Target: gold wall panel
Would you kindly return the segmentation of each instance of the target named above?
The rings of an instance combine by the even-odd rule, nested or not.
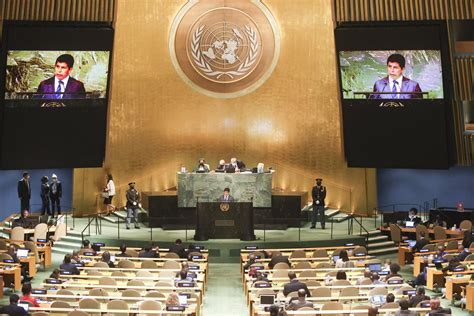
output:
[[[338,22],[363,21],[395,21],[418,20],[453,20],[474,19],[474,6],[472,0],[334,0],[336,11],[335,15]]]
[[[104,169],[75,169],[74,184],[74,206],[78,211],[87,212],[96,209],[96,194],[104,184],[104,175],[108,170],[114,175],[117,189],[116,205],[124,204],[124,191],[131,180],[136,181],[138,189],[143,191],[167,189],[176,185],[176,171],[183,165],[191,169],[199,157],[205,157],[213,169],[221,157],[228,160],[233,156],[243,159],[250,167],[261,161],[275,169],[274,187],[291,190],[310,190],[315,177],[322,176],[328,189],[328,201],[330,205],[364,214],[375,206],[375,174],[373,170],[346,168],[341,138],[340,112],[335,51],[332,0],[267,0],[263,2],[273,13],[281,28],[281,52],[279,61],[271,77],[256,91],[240,98],[225,100],[212,98],[195,92],[181,80],[171,63],[168,48],[168,38],[172,19],[186,1],[152,0],[131,1],[118,0],[116,11],[116,26],[106,158]]]
[[[0,13],[4,20],[21,20],[56,21],[76,21],[99,22],[109,22],[113,21],[116,0],[0,0]]]

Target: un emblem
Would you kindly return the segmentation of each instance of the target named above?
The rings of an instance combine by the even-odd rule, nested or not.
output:
[[[220,205],[220,209],[222,212],[226,212],[229,211],[230,205],[227,203],[221,203]]]
[[[214,0],[190,0],[178,14],[173,23],[170,36],[170,55],[176,69],[185,82],[198,91],[207,95],[220,98],[228,98],[237,97],[251,92],[258,88],[270,75],[276,65],[278,59],[280,42],[279,30],[275,21],[269,10],[260,1],[242,0],[226,1],[221,3]]]

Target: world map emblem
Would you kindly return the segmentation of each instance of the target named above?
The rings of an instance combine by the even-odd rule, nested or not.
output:
[[[268,9],[259,1],[241,0],[227,1],[203,0],[199,1],[190,0],[180,11],[176,17],[170,33],[170,53],[172,61],[178,73],[185,82],[197,91],[210,96],[220,98],[230,98],[244,95],[255,90],[264,83],[275,67],[278,59],[280,36],[276,22]]]

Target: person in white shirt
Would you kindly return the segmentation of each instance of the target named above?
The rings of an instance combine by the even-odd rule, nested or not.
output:
[[[115,209],[115,207],[112,203],[112,200],[116,193],[112,174],[108,174],[106,178],[107,180],[106,186],[104,189],[104,193],[107,193],[104,197],[105,212],[108,214],[109,213]]]
[[[346,250],[341,250],[340,253],[340,258],[336,261],[335,268],[351,268],[355,267],[355,266],[354,262],[349,260],[348,254]]]

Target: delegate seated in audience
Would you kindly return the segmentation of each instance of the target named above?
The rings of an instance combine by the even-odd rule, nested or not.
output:
[[[369,269],[365,269],[364,272],[363,276],[358,279],[357,278],[356,285],[361,285],[362,282],[367,279],[371,279],[371,275],[372,275],[371,271]]]
[[[418,215],[417,217],[418,210],[415,208],[411,208],[409,212],[408,217],[407,216],[406,221],[412,221],[416,225],[420,224],[422,221],[420,217]]]
[[[385,280],[387,281],[391,278],[395,277],[402,278],[402,277],[399,273],[400,270],[400,266],[396,263],[392,263],[390,266],[390,274],[388,275],[387,276]]]
[[[84,263],[81,259],[79,253],[79,251],[75,250],[72,252],[71,261],[72,263],[77,264],[84,264]]]
[[[59,279],[60,277],[60,270],[58,269],[54,269],[50,275],[49,278],[52,279]]]
[[[186,283],[190,282],[194,284],[193,286],[195,286],[196,285],[192,277],[188,276],[188,273],[186,271],[182,270],[181,270],[179,274],[179,279],[177,279],[175,283],[177,287],[179,283],[186,282]]]
[[[391,263],[392,263],[390,259],[385,259],[384,264],[382,270],[383,271],[390,271],[390,267]]]
[[[272,316],[287,316],[287,313],[277,305],[275,304],[274,304],[269,307],[269,315]]]
[[[27,209],[21,210],[20,217],[14,220],[12,224],[12,228],[18,227],[29,228],[32,222],[31,222],[29,218],[28,220],[29,212]]]
[[[175,244],[173,245],[169,248],[169,252],[174,253],[175,253],[181,258],[187,258],[185,248],[182,244],[182,243],[181,239],[176,239]]]
[[[470,251],[466,251],[467,247],[466,249],[461,243],[458,247],[459,255],[456,257],[459,262],[461,262],[465,260],[467,256],[469,256],[471,254]]]
[[[460,262],[458,261],[457,257],[453,257],[455,258],[451,258],[448,262],[448,264],[447,266],[442,268],[442,272],[445,274],[447,274],[447,272],[454,272],[454,269],[459,266],[460,266]]]
[[[291,264],[289,260],[288,256],[284,256],[280,254],[276,253],[271,253],[270,251],[269,255],[271,256],[271,259],[269,263],[268,264],[269,269],[273,269],[276,264],[282,262],[288,264],[291,268]]]
[[[117,256],[115,257],[122,257],[126,258],[131,257],[130,255],[126,253],[127,249],[127,247],[125,243],[122,243],[120,246],[120,253],[115,255]]]
[[[256,258],[254,254],[250,254],[248,257],[248,261],[247,262],[243,267],[244,271],[249,269],[252,264],[256,263]]]
[[[171,292],[167,297],[165,303],[167,307],[170,306],[178,306],[180,305],[179,298],[178,294],[175,292]]]
[[[385,285],[385,282],[384,282],[380,280],[380,276],[377,272],[373,272],[371,275],[372,284],[375,285]]]
[[[110,252],[106,251],[102,252],[101,261],[107,263],[110,269],[111,268],[115,268],[115,266],[114,262],[111,261],[111,257]]]
[[[399,301],[400,309],[395,314],[395,316],[404,315],[416,315],[416,312],[409,310],[409,303],[406,299],[402,299]]]
[[[424,231],[420,231],[419,234],[420,239],[417,241],[411,250],[413,254],[414,253],[419,252],[422,248],[428,244],[429,244],[429,241],[425,239],[425,233]]]
[[[296,273],[293,271],[288,272],[288,274],[290,281],[291,282],[284,284],[283,294],[286,297],[289,293],[297,291],[301,289],[305,291],[306,296],[311,296],[311,294],[306,284],[301,282],[297,279]]]
[[[90,252],[94,254],[95,255],[96,255],[96,251],[91,247],[91,245],[90,241],[86,239],[86,240],[83,241],[82,251],[85,252]]]
[[[141,258],[159,258],[158,246],[157,249],[153,249],[153,245],[150,244],[146,246],[139,252],[138,257]]]
[[[60,270],[63,270],[68,272],[74,275],[79,275],[80,273],[80,272],[76,266],[76,265],[71,262],[71,256],[70,254],[66,254],[63,261],[63,264],[60,265]]]
[[[296,299],[291,300],[289,305],[288,305],[286,309],[289,310],[297,310],[304,307],[308,307],[312,308],[314,307],[312,302],[305,300],[306,296],[306,291],[303,289],[299,289],[298,292],[298,298]]]
[[[0,314],[5,314],[13,316],[25,316],[29,314],[26,311],[23,307],[18,306],[19,296],[16,294],[12,294],[9,299],[10,303],[10,305],[6,305],[0,308]]]
[[[395,301],[395,295],[392,293],[390,293],[386,295],[386,304],[390,303],[394,303]]]
[[[23,278],[23,282],[29,282],[34,277],[30,277],[27,268],[27,263],[21,263],[16,253],[18,246],[15,244],[10,244],[7,249],[7,251],[6,253],[12,257],[14,263],[19,263],[21,267],[21,274]]]
[[[430,300],[430,297],[426,295],[425,294],[425,289],[423,286],[419,286],[416,291],[416,295],[412,296],[409,301],[410,308],[411,307],[415,307],[422,301],[426,300]]]
[[[351,268],[355,267],[355,266],[354,262],[349,260],[348,254],[346,250],[341,250],[340,253],[340,258],[336,261],[335,268]]]
[[[347,275],[345,271],[337,271],[336,276],[336,280],[347,280]],[[326,285],[332,285],[334,281],[332,278],[333,277],[329,274],[328,274],[325,281]]]
[[[25,283],[23,283],[22,290],[21,290],[23,295],[20,299],[20,301],[25,301],[29,302],[35,307],[40,307],[40,305],[35,298],[31,296],[32,292],[32,288],[31,283],[27,282]]]
[[[451,309],[449,308],[442,308],[438,299],[435,299],[430,301],[430,311],[428,315],[431,316],[441,316],[447,314],[451,314]]]

